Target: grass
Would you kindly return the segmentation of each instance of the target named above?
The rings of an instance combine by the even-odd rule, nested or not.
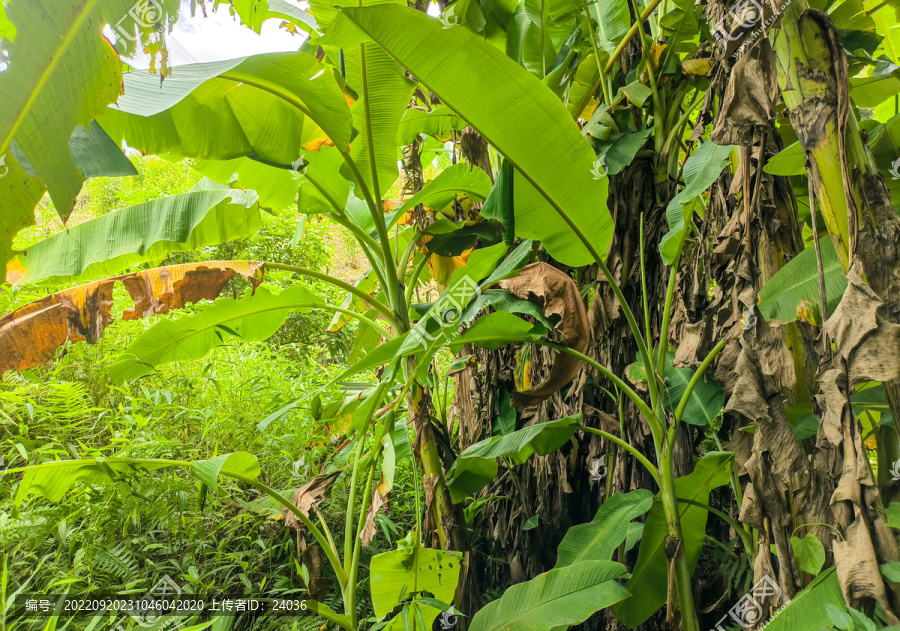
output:
[[[19,375],[7,373],[0,385],[0,467],[16,467],[48,461],[112,455],[190,460],[247,450],[259,457],[264,482],[278,489],[294,489],[324,470],[348,464],[329,457],[343,437],[336,419],[315,419],[304,405],[287,413],[260,431],[256,424],[291,401],[310,397],[346,368],[355,325],[328,332],[330,316],[314,313],[291,316],[284,328],[266,342],[222,346],[200,360],[163,366],[157,373],[128,384],[116,384],[108,378],[106,368],[133,338],[166,315],[135,322],[114,322],[96,345],[69,344],[55,361]],[[308,588],[303,577],[315,573],[278,512],[252,510],[256,492],[234,484],[224,486],[224,494],[202,493],[198,482],[183,471],[166,469],[130,477],[108,488],[80,485],[56,504],[32,498],[16,503],[16,476],[0,480],[0,547],[7,588],[0,591],[0,629],[112,629],[124,619],[79,617],[51,619],[15,615],[3,606],[20,587],[34,593],[108,594],[131,590],[142,594],[166,574],[190,593],[212,593],[220,597],[304,597]],[[302,237],[292,243],[296,219],[264,213],[265,228],[254,237],[187,254],[181,253],[151,265],[233,258],[275,261],[321,269],[334,265],[334,239],[324,221],[308,220]],[[140,177],[108,181],[103,187],[89,185],[72,218],[81,222],[160,191],[170,194],[187,190],[196,180],[186,165],[137,157]],[[399,461],[392,500],[379,517],[377,537],[363,558],[386,550],[413,525],[415,490],[410,463]],[[246,615],[218,620],[214,629],[318,629],[322,622],[311,617]],[[318,509],[341,547],[348,475],[342,474]],[[0,297],[0,310],[5,313],[48,293],[42,287],[6,288]],[[27,232],[19,248],[61,229],[50,208],[42,210],[38,225]],[[269,273],[267,284],[279,288],[306,281],[283,272]],[[337,591],[326,571],[322,580],[327,602],[336,607]],[[339,304],[344,296],[319,283],[308,283],[311,288]],[[117,295],[116,311],[130,305],[126,295]],[[324,398],[332,400],[341,394],[333,384]],[[364,600],[362,617],[373,614]],[[361,576],[360,595],[368,578]]]

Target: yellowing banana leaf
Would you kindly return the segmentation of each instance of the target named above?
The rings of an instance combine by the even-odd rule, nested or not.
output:
[[[212,261],[155,268],[66,289],[24,306],[0,318],[0,377],[7,370],[14,369],[20,371],[40,365],[50,360],[58,348],[68,341],[95,343],[102,337],[104,329],[112,322],[113,290],[115,283],[122,282],[135,305],[123,312],[123,319],[128,320],[166,313],[171,310],[181,308],[186,304],[216,297],[228,281],[237,273],[255,285],[262,281],[262,265],[252,261]]]

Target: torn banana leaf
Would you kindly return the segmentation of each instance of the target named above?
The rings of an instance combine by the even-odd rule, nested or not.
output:
[[[95,343],[102,337],[105,328],[112,322],[113,290],[116,283],[123,283],[135,305],[123,313],[123,320],[142,318],[180,308],[189,303],[215,298],[236,273],[249,280],[254,287],[263,281],[262,264],[252,261],[216,261],[163,267],[132,273],[63,290],[24,306],[0,318],[0,373],[13,369],[20,371],[41,365],[53,358],[58,348],[68,341]]]

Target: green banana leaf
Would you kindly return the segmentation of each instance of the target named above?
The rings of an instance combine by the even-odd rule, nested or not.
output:
[[[568,417],[527,427],[502,436],[496,436],[479,442],[464,450],[456,460],[447,474],[448,479],[447,484],[452,500],[457,503],[481,490],[497,475],[498,467],[497,458],[508,458],[515,464],[522,464],[533,454],[543,456],[557,450],[569,440],[577,430],[581,417],[580,413]]]
[[[614,552],[626,539],[631,521],[646,513],[651,507],[654,495],[646,489],[638,489],[627,493],[618,493],[608,498],[599,509],[591,522],[574,526],[568,530],[558,548],[556,568],[562,567],[585,561],[610,560]]]
[[[777,272],[759,292],[759,312],[768,320],[775,320],[783,323],[792,322],[799,319],[819,325],[823,324],[820,312],[821,296],[817,263],[814,246],[809,246]],[[841,262],[835,251],[831,237],[825,236],[819,240],[829,313],[834,313],[843,296],[847,283]]]
[[[372,558],[370,566],[370,580],[372,604],[377,617],[381,618],[387,615],[395,606],[419,593],[427,592],[440,601],[449,603],[453,601],[459,580],[461,565],[460,554],[425,548],[420,545],[415,545],[411,548],[392,551],[376,555]],[[428,607],[422,609],[428,629],[439,614],[439,610]]]
[[[611,54],[616,48],[631,26],[631,18],[628,4],[621,2],[607,2],[600,0],[588,2],[589,15],[595,25],[595,33],[599,50]]]
[[[260,473],[260,465],[256,456],[248,452],[237,452],[228,454],[223,454],[207,460],[193,461],[191,465],[191,473],[212,491],[219,491],[218,478],[223,469],[251,478],[257,478]]]
[[[491,193],[492,184],[490,179],[486,173],[480,169],[464,163],[459,163],[444,170],[412,197],[396,210],[402,213],[420,204],[428,206],[436,210],[442,209],[454,200],[459,192],[476,201],[483,201]]]
[[[111,457],[97,458],[49,462],[12,471],[25,473],[17,489],[15,502],[18,506],[30,496],[35,495],[46,499],[51,502],[57,502],[79,482],[89,486],[116,484],[123,475],[137,471],[150,471],[172,466],[183,466],[189,463],[173,460]],[[256,478],[260,472],[260,466],[256,456],[248,452],[237,452],[218,456],[207,460],[190,462],[191,473],[206,486],[218,491],[218,477],[222,472]],[[125,483],[120,483],[118,487],[128,495],[129,491]]]
[[[659,245],[660,251],[666,264],[672,264],[690,230],[694,209],[694,201],[710,187],[730,163],[731,145],[717,145],[711,141],[706,141],[685,161],[683,172],[685,188],[673,198],[667,207],[666,212],[670,230],[664,236]]]
[[[331,70],[306,53],[271,53],[225,61],[182,66],[160,87],[158,77],[140,72],[129,72],[124,77],[124,94],[113,107],[108,107],[98,121],[115,141],[126,140],[130,146],[149,154],[175,153],[196,159],[225,160],[253,154],[263,160],[282,165],[292,165],[305,152],[314,151],[329,141],[345,151],[349,146],[352,128],[351,112]]]
[[[276,295],[264,287],[259,287],[253,296],[249,294],[238,300],[229,297],[221,298],[198,313],[175,320],[163,320],[140,335],[109,368],[110,375],[117,381],[125,381],[151,373],[155,367],[167,363],[201,358],[216,347],[226,343],[226,336],[236,336],[245,341],[255,341],[267,339],[281,327],[290,313],[304,312],[327,305],[323,299],[300,286],[295,286]]]
[[[610,243],[613,225],[605,204],[607,197],[607,178],[594,176],[595,155],[560,100],[537,79],[498,50],[466,29],[444,29],[439,21],[413,9],[390,5],[347,9],[342,12],[440,98],[442,102],[465,119],[523,174],[527,183],[548,202],[540,207],[516,207],[516,232],[518,236],[539,239],[554,258],[568,265],[578,266],[590,263],[595,259],[575,230],[602,256]]]
[[[470,631],[517,631],[546,630],[568,627],[582,622],[595,612],[611,606],[628,598],[630,593],[615,580],[627,576],[625,568],[620,564],[609,561],[584,561],[543,573],[530,581],[513,586],[507,590],[501,598],[488,604],[475,615],[470,626]]]
[[[430,111],[424,111],[416,109],[408,109],[402,118],[398,133],[398,143],[402,145],[410,145],[420,133],[441,139],[451,139],[453,130],[463,130],[468,124],[445,105],[441,105]]]
[[[257,33],[260,33],[262,25],[267,19],[280,18],[293,24],[310,34],[316,34],[318,30],[318,25],[314,17],[302,9],[283,0],[227,0],[227,2],[239,16],[243,24]],[[226,0],[215,0],[214,10],[221,4],[226,3]]]
[[[7,2],[4,29],[9,33],[14,27],[16,35],[5,48],[14,61],[0,76],[0,101],[3,105],[3,116],[0,120],[0,156],[7,156],[14,142],[33,170],[44,182],[59,216],[65,221],[70,214],[85,177],[73,160],[69,142],[75,127],[88,128],[92,120],[116,100],[121,91],[122,65],[116,52],[102,34],[98,24],[111,24],[117,32],[134,34],[136,25],[135,16],[129,13],[134,4],[132,0],[103,0],[87,3],[80,0],[57,0],[49,12],[44,2]],[[4,200],[4,211],[16,217],[35,206],[26,207],[33,195],[20,190],[18,194]],[[122,52],[134,51],[136,42],[122,36]],[[170,16],[178,14],[176,2]]]
[[[215,245],[253,234],[262,227],[256,196],[253,192],[227,189],[201,190],[156,199],[107,214],[77,225],[32,245],[9,263],[6,280],[20,284],[44,282],[57,284],[92,277],[112,276],[135,264],[162,259],[171,252],[190,251],[202,246]]]
[[[259,197],[259,205],[263,208],[275,210],[291,208],[296,204],[300,182],[300,175],[292,170],[270,165],[247,157],[230,160],[195,160],[191,162],[192,168],[211,180],[223,185],[256,191]]]
[[[768,160],[764,167],[764,172],[774,175],[790,176],[791,175],[801,175],[806,173],[806,157],[799,140],[782,150],[777,154]]]
[[[766,631],[817,631],[831,626],[831,621],[828,615],[827,605],[833,605],[843,611],[846,607],[835,568],[829,568],[822,573],[805,588],[794,596],[788,605],[775,616],[766,626]]]
[[[722,385],[706,374],[696,385],[689,398],[682,417],[682,421],[699,426],[710,426],[724,409],[725,397]],[[665,388],[663,405],[667,412],[674,415],[687,388],[696,371],[688,367],[680,368],[674,367],[675,351],[668,351],[664,365]],[[627,367],[627,378],[635,383],[646,382],[646,373],[638,355],[637,361]]]
[[[355,138],[350,155],[356,163],[363,180],[377,203],[398,178],[397,141],[400,122],[411,99],[416,84],[405,76],[402,68],[381,48],[371,43],[364,43],[353,46],[348,45],[342,50],[347,83],[358,92],[360,98],[352,105],[353,124],[360,134]],[[357,181],[357,175],[352,173],[348,165],[343,165],[340,172],[349,180]]]
[[[648,620],[666,601],[668,581],[668,563],[665,551],[665,542],[667,530],[661,499],[658,495],[654,500],[645,524],[636,563],[626,587],[633,597],[613,607],[614,615],[631,629]],[[706,504],[711,490],[726,484],[730,481],[729,464],[733,456],[730,452],[709,452],[699,461],[691,474],[675,480],[675,490],[678,498]],[[678,508],[680,517],[684,549],[690,571],[694,571],[699,560],[705,537],[708,512],[697,506],[679,503]]]

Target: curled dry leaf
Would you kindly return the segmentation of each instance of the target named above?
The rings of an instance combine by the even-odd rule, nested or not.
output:
[[[365,525],[359,536],[363,547],[368,547],[374,538],[376,531],[376,516],[378,511],[386,504],[388,496],[389,490],[382,473],[382,480],[373,492],[372,501],[367,513]]]
[[[774,56],[766,39],[756,45],[735,64],[724,96],[722,108],[710,137],[715,144],[748,146],[752,144],[762,128],[766,127],[774,115],[779,94],[774,67]]]
[[[135,305],[123,313],[123,319],[130,320],[168,312],[199,300],[216,298],[229,279],[238,274],[252,282],[254,289],[263,279],[263,264],[251,261],[214,261],[155,268],[102,280],[61,291],[24,306],[0,318],[0,375],[11,368],[20,371],[40,365],[50,360],[66,341],[96,343],[102,336],[104,330],[112,321],[113,290],[116,282],[122,282]]]
[[[582,353],[587,350],[590,338],[587,313],[576,284],[570,276],[545,263],[536,263],[526,266],[516,277],[500,282],[501,286],[520,298],[534,301],[543,304],[543,312],[546,317],[556,315],[561,318],[558,328],[562,337],[561,344]],[[571,355],[558,353],[549,374],[545,380],[535,386],[515,393],[512,398],[512,405],[517,408],[532,407],[545,400],[574,378],[580,367],[580,361]]]
[[[882,312],[884,304],[862,277],[858,265],[853,265],[848,273],[848,287],[836,311],[825,324],[826,331],[835,343],[838,354],[846,360],[849,370],[850,386],[854,387],[866,381],[888,382],[900,379],[900,325],[889,322]]]
[[[822,435],[832,446],[843,451],[843,465],[838,484],[831,498],[831,505],[837,524],[845,528],[847,540],[834,543],[833,548],[838,577],[845,600],[853,606],[865,599],[875,599],[884,609],[889,625],[900,622],[890,604],[884,580],[878,569],[879,562],[900,560],[900,555],[893,537],[885,535],[879,493],[860,433],[860,428],[849,401],[849,393],[854,386],[867,381],[893,381],[900,378],[900,365],[897,360],[897,352],[900,347],[900,326],[887,321],[883,314],[884,304],[862,277],[859,262],[854,262],[848,273],[848,287],[838,308],[825,324],[826,331],[835,344],[836,355],[821,366],[817,375],[820,391],[816,398],[822,417]]]
[[[304,485],[297,488],[294,493],[291,502],[308,518],[312,509],[323,500],[328,489],[343,472],[339,470],[328,474],[320,474]],[[302,534],[302,524],[299,518],[293,513],[284,508],[285,526],[293,528],[297,531],[298,549],[302,551],[306,547],[305,538]]]

